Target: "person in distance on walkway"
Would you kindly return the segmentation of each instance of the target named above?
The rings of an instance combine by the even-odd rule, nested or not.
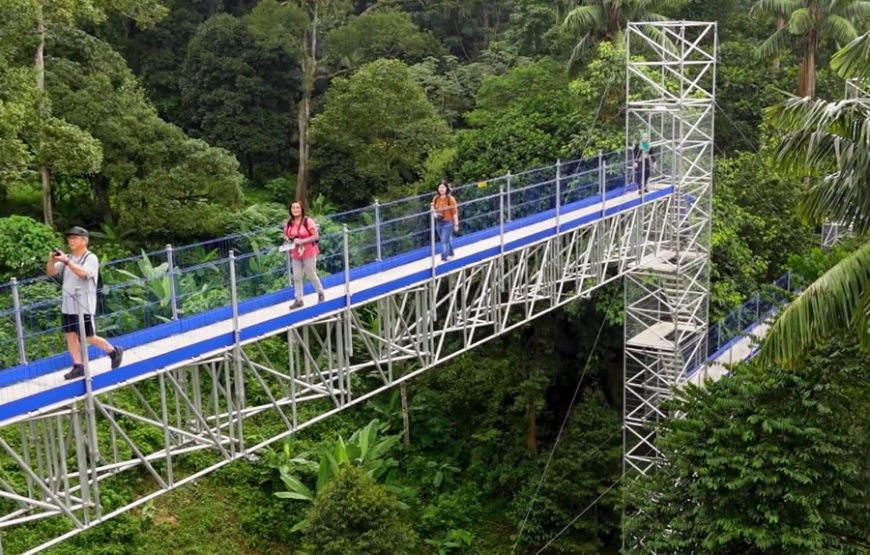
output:
[[[298,308],[303,306],[303,272],[313,284],[318,294],[318,302],[324,301],[325,293],[316,270],[316,258],[319,253],[318,241],[319,235],[315,221],[310,217],[306,216],[302,202],[294,201],[289,208],[290,217],[285,226],[284,231],[285,239],[292,245],[290,251],[292,271],[294,282],[295,302],[290,305],[290,309]]]
[[[67,243],[70,250],[69,256],[58,249],[49,254],[46,271],[51,276],[62,275],[62,294],[61,317],[62,328],[73,363],[72,370],[63,377],[68,380],[84,377],[84,368],[81,357],[80,330],[78,316],[78,301],[83,304],[85,335],[89,344],[96,346],[109,355],[112,369],[118,368],[122,363],[123,349],[112,345],[103,338],[96,335],[94,328],[94,317],[97,305],[97,287],[99,268],[99,258],[88,250],[89,234],[87,230],[76,225],[67,232]],[[77,287],[81,292],[80,301],[76,299],[75,294]]]
[[[437,194],[433,199],[431,205],[434,214],[436,230],[441,243],[441,261],[448,260],[455,255],[452,241],[453,233],[458,231],[459,227],[459,217],[458,204],[452,193],[451,186],[447,181],[442,179],[437,188]]]
[[[640,171],[640,179],[638,182],[638,193],[644,192],[648,192],[648,182],[651,170],[655,165],[655,161],[651,145],[649,133],[644,133],[641,137],[639,142],[636,142],[632,150],[632,155],[633,163],[632,167],[635,172]]]

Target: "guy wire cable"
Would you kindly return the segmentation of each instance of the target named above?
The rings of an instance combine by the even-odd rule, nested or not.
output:
[[[606,310],[602,317],[601,323],[574,392],[562,422],[558,433],[548,455],[548,457],[532,498],[529,503],[527,510],[511,551],[513,554],[516,550],[536,499],[538,496],[557,447],[565,429],[582,386],[586,374],[600,339],[602,333],[607,321],[607,314],[611,308],[619,290],[614,288],[614,293],[612,294]],[[606,440],[602,445],[618,434],[614,433]],[[619,431],[621,432],[623,427],[621,425]]]

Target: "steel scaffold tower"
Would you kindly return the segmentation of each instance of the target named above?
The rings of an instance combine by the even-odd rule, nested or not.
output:
[[[656,424],[668,416],[661,407],[688,373],[706,361],[710,272],[713,152],[717,33],[716,23],[704,22],[629,23],[627,30],[627,109],[626,124],[627,154],[641,135],[648,133],[653,161],[649,181],[651,191],[664,183],[674,184],[675,192],[670,198],[661,248],[671,256],[651,264],[641,259],[626,276],[624,284],[625,311],[624,402],[624,474],[647,473],[656,465],[660,455],[655,446]]]

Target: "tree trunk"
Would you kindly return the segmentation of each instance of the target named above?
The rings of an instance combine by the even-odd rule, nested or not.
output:
[[[406,447],[410,446],[410,420],[408,399],[407,392],[407,382],[401,382],[399,386],[400,388],[401,404],[402,408],[403,430],[403,442]]]
[[[811,32],[807,38],[803,59],[800,67],[799,88],[799,96],[810,97],[814,96],[816,79],[815,58],[818,40],[815,32]]]
[[[779,73],[780,68],[781,56],[778,55],[773,58],[771,68],[773,73],[775,74]],[[776,30],[781,31],[785,26],[785,20],[783,16],[776,16]]]
[[[527,449],[533,454],[538,454],[537,445],[537,433],[536,414],[532,402],[528,400],[527,405]]]
[[[35,56],[36,80],[38,95],[39,114],[43,125],[46,123],[47,117],[44,97],[45,85],[44,51],[45,47],[45,24],[42,3],[38,1],[37,30],[38,43]],[[45,224],[53,228],[53,210],[51,176],[49,168],[44,164],[40,166],[44,220]],[[39,138],[40,155],[42,155],[42,130]]]
[[[103,174],[97,174],[92,178],[91,182],[93,190],[94,190],[95,202],[98,213],[105,217],[111,214],[111,210],[108,191],[109,185],[108,180]]]
[[[298,165],[296,191],[296,200],[305,203],[307,194],[308,162],[309,158],[309,144],[307,138],[308,126],[310,115],[310,93],[307,89],[303,91],[303,96],[298,105],[298,112],[297,117],[299,141],[298,152]]]
[[[52,191],[51,174],[49,168],[43,164],[40,169],[42,188],[44,223],[48,226],[53,228],[53,206]]]
[[[297,116],[299,140],[296,200],[305,204],[307,196],[310,148],[310,144],[307,136],[310,121],[311,101],[314,90],[318,64],[317,55],[317,36],[319,24],[317,1],[308,4],[310,20],[310,26],[302,38],[302,58],[301,62],[303,75],[302,98],[299,103]]]

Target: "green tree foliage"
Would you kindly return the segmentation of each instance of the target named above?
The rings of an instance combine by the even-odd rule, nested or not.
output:
[[[33,154],[24,139],[26,124],[35,117],[35,91],[31,84],[34,80],[33,71],[29,68],[14,66],[6,49],[0,42],[0,201],[4,199],[6,183],[24,177],[27,169],[33,162]]]
[[[305,552],[327,555],[390,555],[419,553],[419,539],[411,528],[402,521],[397,500],[362,469],[352,466],[343,467],[313,503],[307,514],[309,525],[305,532]]]
[[[5,281],[12,277],[21,277],[32,274],[35,267],[43,266],[50,250],[62,246],[59,238],[51,228],[26,216],[11,216],[4,218],[0,218],[0,236],[7,238],[0,243],[0,280]]]
[[[862,79],[870,74],[870,31],[858,37],[838,51],[831,60],[831,66],[835,70],[842,76],[846,78],[857,78]]]
[[[430,101],[447,121],[456,129],[464,126],[464,117],[474,106],[474,98],[485,77],[504,74],[507,68],[530,60],[518,58],[508,51],[487,50],[479,60],[471,63],[461,64],[457,57],[449,55],[440,58],[430,57],[410,67],[412,78],[423,87]]]
[[[453,174],[458,182],[551,164],[563,153],[566,146],[580,130],[576,112],[577,99],[569,88],[570,81],[560,64],[550,59],[545,59],[536,63],[520,66],[510,70],[503,76],[486,78],[478,91],[475,110],[466,116],[474,128],[459,135],[457,143],[457,157]]]
[[[346,67],[355,68],[381,58],[395,58],[410,64],[421,61],[424,57],[438,55],[441,49],[437,41],[431,33],[420,31],[406,13],[392,10],[382,10],[367,13],[352,19],[342,26],[332,30],[326,35],[326,43],[332,56]]]
[[[226,227],[232,211],[239,208],[241,176],[238,172],[238,162],[226,151],[212,147],[201,141],[184,138],[173,145],[175,158],[170,165],[155,170],[140,178],[136,177],[131,180],[127,189],[120,193],[118,198],[120,223],[124,228],[134,228],[143,236],[195,237],[219,235]]]
[[[289,169],[290,137],[292,133],[293,91],[298,89],[298,78],[291,70],[292,62],[282,50],[264,48],[256,43],[244,20],[225,14],[218,14],[200,25],[189,43],[183,69],[181,107],[187,131],[213,145],[229,149],[241,161],[249,180],[258,175],[274,175]]]
[[[142,29],[131,26],[125,17],[113,17],[100,29],[101,33],[125,58],[134,74],[139,78],[161,116],[172,123],[182,126],[185,122],[181,106],[181,69],[186,58],[187,46],[199,25],[214,15],[232,7],[236,2],[221,0],[206,0],[195,2],[188,0],[163,0],[169,11],[163,19],[152,26]]]
[[[828,347],[814,354],[805,367],[787,371],[756,364],[740,366],[733,376],[701,389],[691,386],[682,393],[670,409],[682,416],[663,423],[664,433],[658,444],[667,461],[652,474],[638,479],[629,490],[630,515],[626,523],[626,534],[644,538],[644,546],[630,553],[684,554],[693,553],[762,555],[819,554],[848,554],[864,552],[870,539],[870,502],[865,492],[870,473],[870,445],[867,424],[870,420],[870,390],[865,386],[870,378],[870,359],[848,342],[833,341]]]
[[[403,0],[379,0],[377,5],[387,8],[400,8],[408,13],[412,19],[420,28],[430,30],[449,49],[450,53],[465,61],[473,61],[485,50],[492,39],[497,36],[509,18],[515,1],[511,0],[443,0],[432,2],[407,2]]]
[[[790,76],[785,72],[781,72],[775,76],[771,74],[770,68],[758,62],[755,46],[745,39],[731,40],[721,43],[719,50],[721,58],[717,70],[717,105],[715,139],[716,146],[721,153],[726,153],[730,156],[736,151],[755,151],[762,140],[763,133],[764,109],[780,101],[782,96],[781,90],[788,89]],[[720,160],[726,156],[719,156]]]
[[[571,80],[558,62],[548,58],[511,69],[505,75],[486,78],[476,97],[476,108],[465,117],[475,127],[459,135],[457,143],[457,157],[452,169],[457,181],[469,180],[553,164],[557,158],[572,159],[594,155],[598,149],[613,150],[624,148],[624,116],[621,110],[624,100],[624,50],[603,41],[598,47],[596,56],[575,80]]]
[[[576,42],[574,33],[561,24],[567,12],[568,5],[574,2],[544,0],[517,0],[511,13],[509,23],[498,40],[507,44],[516,49],[521,56],[550,56],[558,60],[568,60]]]
[[[341,472],[343,468],[350,466],[361,468],[373,479],[382,484],[390,484],[393,477],[393,470],[399,465],[395,459],[388,457],[389,452],[399,443],[399,435],[379,437],[385,427],[376,419],[371,421],[364,427],[354,432],[346,442],[340,435],[334,443],[322,446],[319,451],[319,463],[312,460],[308,452],[294,453],[294,444],[289,440],[284,443],[282,451],[270,454],[270,466],[277,469],[281,481],[285,489],[275,493],[275,497],[311,502],[321,497],[328,486]],[[306,518],[294,523],[292,531],[304,530],[311,524]],[[316,473],[316,486],[312,489],[306,483],[312,478],[307,474]],[[389,485],[393,492],[401,492],[400,488]]]
[[[323,46],[319,41],[323,32],[337,25],[348,11],[349,6],[347,0],[296,0],[280,3],[276,0],[261,0],[252,11],[249,20],[252,32],[266,47],[279,47],[298,60],[302,75],[301,93],[297,106],[297,118],[298,166],[296,186],[296,198],[305,201],[307,197],[310,153],[309,129],[312,113],[311,105],[316,83],[322,70],[325,54]]]
[[[718,161],[715,170],[715,179],[712,245],[712,276],[713,286],[711,320],[717,320],[760,288],[776,279],[789,269],[789,259],[794,254],[806,252],[817,240],[812,228],[801,221],[797,213],[798,194],[804,189],[799,180],[778,177],[772,170],[766,154],[741,153],[736,156]]]
[[[100,141],[104,155],[100,173],[89,178],[98,210],[104,214],[115,213],[123,232],[133,231],[144,237],[165,234],[164,239],[202,236],[221,232],[229,213],[239,207],[241,178],[236,160],[224,150],[210,147],[204,142],[186,137],[180,129],[160,119],[120,56],[105,43],[85,33],[73,30],[57,37],[57,57],[52,59],[48,71],[56,112]]]
[[[142,24],[150,24],[162,17],[166,10],[155,0],[142,2],[129,0],[107,3],[92,0],[10,1],[3,8],[4,18],[0,32],[12,38],[1,42],[4,49],[11,47],[11,58],[20,66],[32,64],[34,72],[35,106],[27,126],[23,128],[23,139],[33,151],[33,163],[38,166],[42,183],[44,222],[53,226],[54,209],[53,204],[52,175],[56,173],[77,174],[91,173],[97,170],[101,161],[100,144],[83,129],[52,114],[51,94],[46,94],[46,63],[47,39],[64,27],[104,21],[109,12],[121,12]]]
[[[662,21],[668,18],[661,14],[678,2],[671,0],[583,0],[566,14],[563,24],[566,28],[574,32],[579,38],[572,53],[571,62],[573,64],[580,60],[587,49],[592,47],[599,41],[620,42],[618,38],[628,21]]]
[[[870,171],[870,100],[863,98],[834,102],[808,98],[794,98],[770,109],[770,116],[783,138],[777,149],[778,167],[786,173],[809,177],[814,181],[801,200],[801,214],[814,224],[826,218],[851,226],[860,239],[856,250],[837,264],[804,291],[798,299],[787,307],[772,327],[761,352],[764,359],[784,364],[794,364],[809,347],[822,341],[833,333],[847,329],[853,330],[865,347],[870,347],[870,262],[870,242],[866,239],[870,228],[870,199],[866,177]]]
[[[535,480],[527,480],[512,503],[512,517],[522,528],[522,534],[517,537],[517,545],[528,551],[537,552],[566,525],[611,485],[615,482],[621,471],[620,424],[615,413],[606,403],[600,391],[589,390],[583,395],[568,422],[539,489]],[[620,515],[618,510],[619,492],[615,487],[595,505],[595,518],[579,519],[546,549],[547,553],[583,554],[598,554],[618,535]],[[536,473],[545,473],[544,464],[537,464]]]
[[[826,43],[844,44],[856,38],[858,33],[854,25],[870,16],[870,2],[859,0],[838,1],[834,0],[758,0],[754,9],[758,12],[778,18],[783,23],[758,47],[758,56],[763,59],[769,59],[795,48],[802,57],[799,74],[797,91],[799,96],[814,96],[816,87],[816,61],[820,50]]]
[[[318,151],[317,167],[326,169],[332,159],[344,156],[351,165],[351,180],[354,175],[361,177],[371,187],[347,187],[347,176],[332,171],[321,176],[321,188],[329,197],[345,203],[361,203],[370,201],[377,193],[415,180],[430,150],[445,146],[450,138],[448,126],[439,116],[419,85],[412,80],[407,66],[398,60],[379,60],[364,66],[350,77],[336,79],[327,95],[322,112],[312,121],[312,139],[324,152],[331,153],[329,160]]]

